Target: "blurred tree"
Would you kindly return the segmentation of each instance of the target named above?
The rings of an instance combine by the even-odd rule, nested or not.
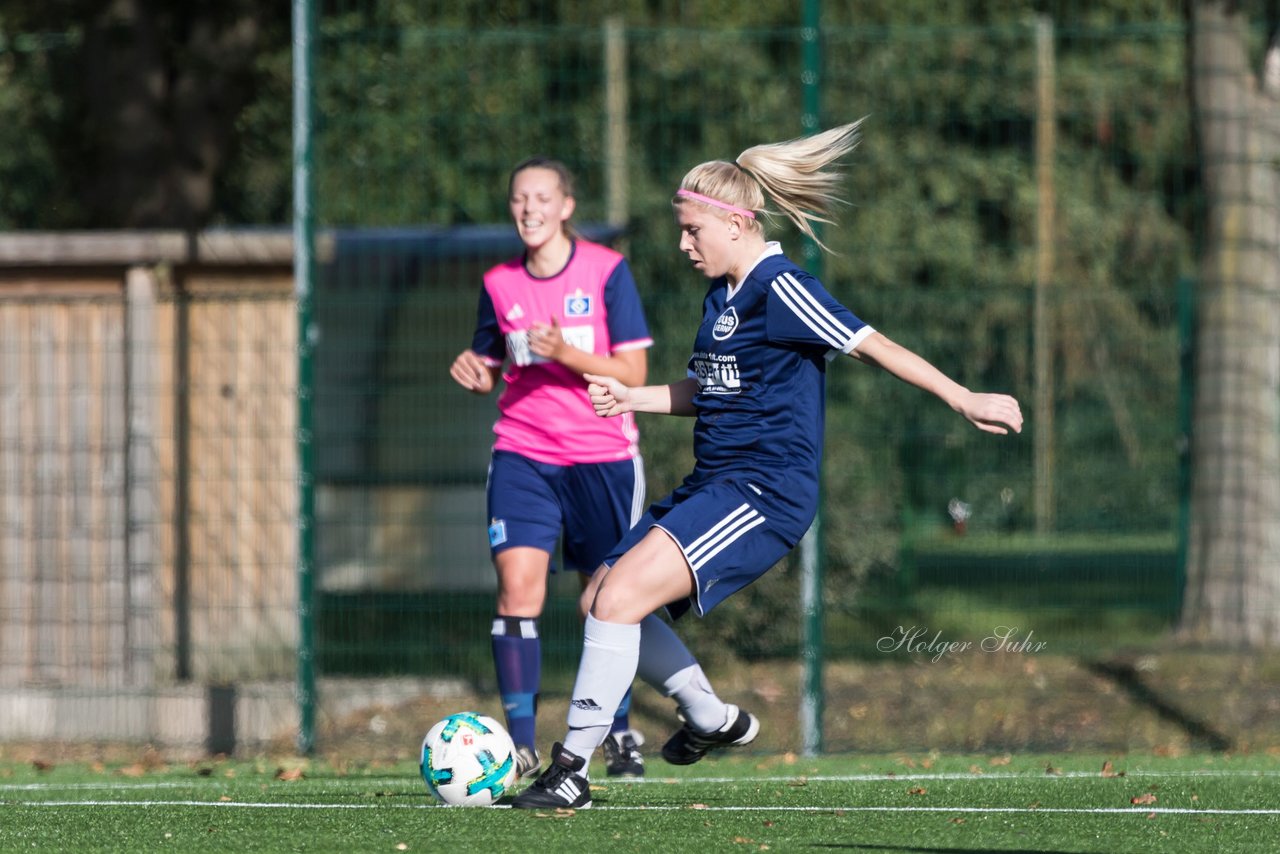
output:
[[[1187,638],[1246,646],[1280,644],[1280,324],[1276,321],[1280,295],[1280,176],[1280,46],[1272,29],[1260,77],[1250,70],[1247,19],[1239,4],[1225,0],[1195,0],[1190,5],[1192,95],[1203,169],[1206,208],[1198,290],[1197,372],[1193,425],[1191,520],[1182,631]]]
[[[30,104],[55,103],[55,107],[27,109],[24,147],[36,164],[47,158],[58,165],[54,180],[32,210],[8,212],[24,227],[199,227],[216,218],[218,181],[236,155],[241,114],[261,94],[259,58],[267,45],[288,46],[289,19],[287,4],[231,0],[174,3],[160,0],[9,2],[0,23],[14,33],[62,32],[73,49],[60,51],[54,62],[44,51],[30,51],[25,55],[29,84],[49,88],[32,94]],[[281,105],[284,139],[288,138],[288,100]]]
[[[65,221],[60,218],[66,211],[61,203],[66,195],[61,187],[65,173],[60,167],[54,150],[46,142],[47,133],[61,121],[62,102],[50,94],[53,88],[50,79],[57,62],[74,49],[74,40],[61,33],[55,35],[14,32],[11,11],[0,11],[0,228],[60,227]]]

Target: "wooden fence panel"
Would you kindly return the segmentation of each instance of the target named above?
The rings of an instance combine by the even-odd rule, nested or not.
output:
[[[137,689],[186,679],[209,683],[292,677],[296,650],[294,395],[296,368],[292,280],[286,268],[169,272],[167,268],[140,268],[99,277],[53,272],[0,276],[0,658],[0,685]]]
[[[0,521],[0,599],[6,606],[0,629],[0,682],[8,684],[70,684],[104,686],[119,683],[125,610],[118,606],[122,579],[125,431],[120,409],[124,387],[123,369],[124,313],[122,301],[99,288],[40,296],[0,288]]]

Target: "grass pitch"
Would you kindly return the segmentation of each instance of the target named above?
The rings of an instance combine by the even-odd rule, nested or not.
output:
[[[1174,758],[1150,756],[834,756],[814,759],[763,755],[717,756],[689,768],[674,768],[653,757],[649,777],[641,781],[593,781],[594,808],[572,812],[450,808],[431,805],[416,768],[408,762],[362,767],[296,760],[208,761],[182,765],[0,765],[0,851],[26,850],[236,852],[324,851],[418,852],[551,851],[676,852],[837,850],[954,852],[1003,851],[1104,852],[1130,851],[1251,852],[1275,850],[1280,834],[1280,757],[1207,754]]]

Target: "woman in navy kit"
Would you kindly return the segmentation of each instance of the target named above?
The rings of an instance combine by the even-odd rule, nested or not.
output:
[[[694,417],[695,469],[673,493],[655,504],[610,553],[583,595],[590,598],[582,656],[568,716],[568,732],[544,774],[514,800],[515,807],[590,807],[587,762],[608,729],[608,713],[637,673],[647,680],[660,667],[645,658],[647,619],[662,607],[675,617],[692,608],[701,616],[760,576],[796,546],[816,515],[823,436],[825,370],[828,360],[843,352],[940,398],[980,430],[998,434],[1021,431],[1022,417],[1017,401],[1007,395],[974,393],[952,381],[927,361],[871,328],[827,292],[820,282],[787,258],[776,243],[767,242],[759,218],[769,198],[802,232],[817,240],[813,228],[837,202],[838,172],[823,169],[856,146],[860,121],[813,136],[749,149],[732,162],[712,161],[697,166],[684,177],[673,203],[683,253],[711,282],[685,380],[663,386],[635,387],[611,377],[587,375],[596,413],[607,418],[641,411]],[[754,715],[717,699],[681,709],[684,724],[662,748],[663,758],[675,764],[692,764],[714,749],[748,744],[760,727]]]

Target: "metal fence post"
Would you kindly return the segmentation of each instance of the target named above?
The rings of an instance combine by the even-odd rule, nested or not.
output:
[[[802,651],[804,682],[801,698],[800,721],[804,756],[812,756],[821,752],[823,744],[823,605],[822,601],[823,553],[821,489],[819,507],[813,523],[800,544],[801,588],[801,605],[803,624]],[[820,32],[821,0],[806,0],[803,11],[802,38],[803,61],[802,70],[803,103],[802,126],[806,134],[820,131],[821,68],[822,64]],[[822,257],[820,249],[813,241],[805,241],[804,254],[806,267],[815,277],[822,278]]]
[[[297,658],[297,697],[299,716],[298,751],[305,755],[314,751],[316,691],[313,622],[314,497],[312,427],[313,405],[313,375],[312,352],[316,334],[312,319],[313,280],[315,271],[312,154],[312,59],[315,12],[312,0],[293,0],[293,107],[294,267],[297,314],[297,422],[296,430],[297,476],[297,559],[299,636]]]

